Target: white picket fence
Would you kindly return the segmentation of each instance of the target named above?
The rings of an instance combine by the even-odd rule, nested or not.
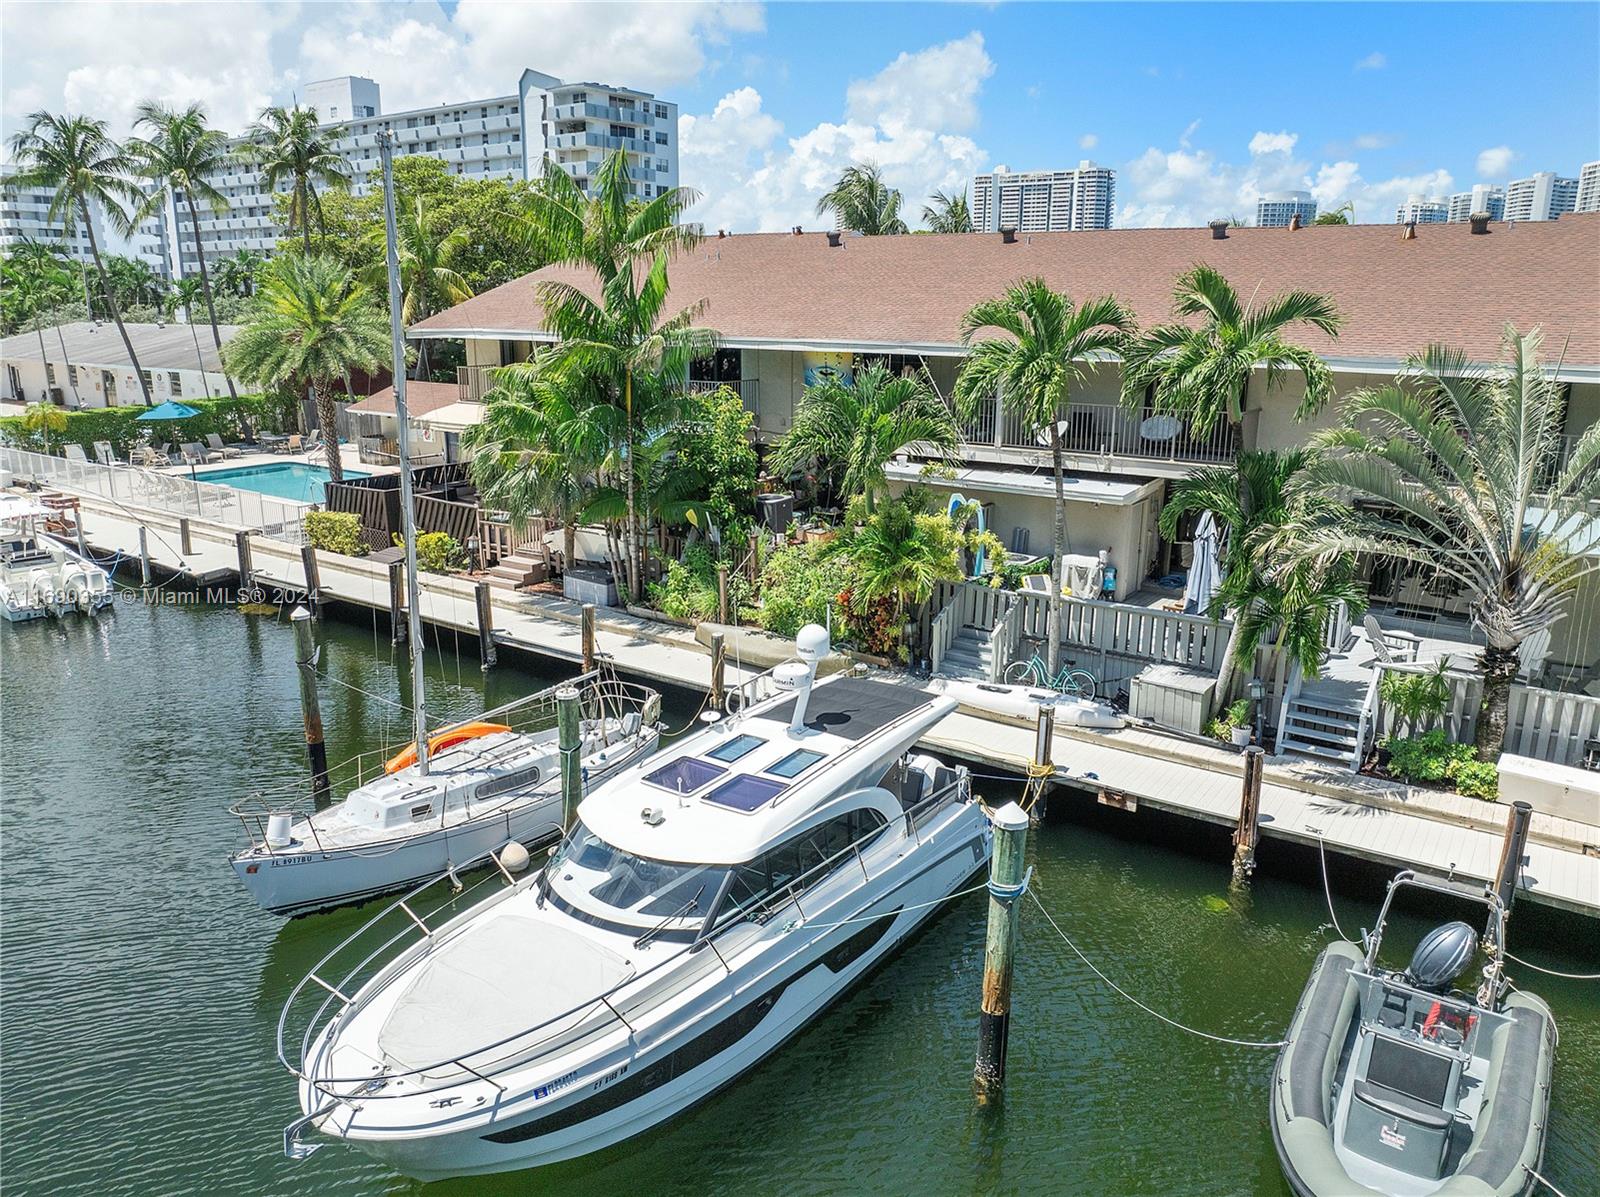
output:
[[[140,508],[206,520],[236,528],[255,530],[279,539],[300,542],[303,538],[302,517],[308,505],[227,486],[203,482],[180,473],[124,465],[108,466],[37,453],[8,446],[0,446],[0,468],[10,472],[15,478],[78,493],[98,496],[130,508]]]

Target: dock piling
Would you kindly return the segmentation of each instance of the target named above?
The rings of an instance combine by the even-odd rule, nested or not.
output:
[[[493,635],[492,599],[489,584],[484,580],[478,580],[475,585],[475,597],[481,665],[481,669],[486,672],[497,664],[497,652]]]
[[[582,607],[581,630],[582,654],[582,671],[589,674],[595,667],[595,606],[591,603],[585,603]]]
[[[83,515],[81,509],[76,515],[74,523],[76,538],[77,550],[80,557],[88,559],[89,555],[87,550],[83,525]]]
[[[253,566],[250,543],[250,531],[245,529],[235,532],[236,549],[239,578],[239,590],[244,593],[253,589]]]
[[[188,516],[179,517],[180,550],[185,557],[192,555],[193,551],[192,542],[192,526]]]
[[[1023,809],[1027,811],[1031,821],[1036,825],[1042,819],[1047,799],[1048,782],[1053,773],[1053,745],[1055,712],[1053,705],[1045,703],[1038,706],[1035,743],[1033,759],[1029,769],[1022,799]]]
[[[985,1105],[999,1098],[1003,1089],[1009,1028],[1014,951],[1018,933],[1019,913],[1017,904],[1025,889],[1025,855],[1029,818],[1019,805],[1011,801],[993,813],[994,840],[990,866],[988,919],[974,1082],[978,1102]]]
[[[320,614],[320,574],[315,545],[308,542],[301,546],[301,558],[305,582],[305,594],[306,604],[313,619],[318,618]]]
[[[753,587],[757,583],[759,575],[760,532],[752,529],[748,536],[747,579]]]
[[[582,798],[581,762],[579,755],[581,744],[581,715],[579,690],[572,686],[564,686],[556,691],[558,734],[561,764],[561,786],[564,830]]]
[[[388,563],[389,597],[389,611],[391,622],[392,645],[402,645],[406,639],[406,623],[403,610],[404,596],[404,560],[398,560]]]
[[[727,562],[717,564],[718,606],[718,622],[726,625],[729,621],[728,576],[729,572]]]
[[[725,670],[726,656],[725,633],[715,631],[711,636],[711,681],[708,702],[711,709],[719,712],[723,710],[725,699]]]
[[[1232,885],[1237,886],[1246,885],[1255,866],[1255,853],[1259,838],[1260,794],[1265,753],[1260,745],[1251,745],[1245,749],[1239,814],[1233,838],[1234,850],[1232,873]]]
[[[141,586],[150,586],[152,579],[152,570],[147,541],[147,529],[141,523],[138,528],[139,557],[141,580]]]
[[[297,653],[297,671],[305,737],[312,780],[313,796],[317,810],[326,807],[330,801],[327,757],[316,685],[315,663],[316,655],[312,630],[312,616],[304,606],[297,606],[290,616],[294,628]]]
[[[1497,869],[1495,890],[1508,916],[1515,899],[1522,867],[1532,811],[1531,804],[1522,799],[1512,803],[1505,834],[1500,861]]]

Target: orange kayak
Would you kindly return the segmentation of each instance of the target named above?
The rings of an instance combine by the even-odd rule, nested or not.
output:
[[[443,731],[432,736],[428,742],[430,755],[443,749],[470,739],[512,730],[508,725],[483,722],[470,722]],[[417,762],[416,744],[412,744],[386,762],[385,771],[392,774]]]

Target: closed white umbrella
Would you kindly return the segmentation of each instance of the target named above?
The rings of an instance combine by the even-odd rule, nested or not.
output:
[[[1200,517],[1194,533],[1192,562],[1188,575],[1183,609],[1186,614],[1203,614],[1207,610],[1217,587],[1219,563],[1219,538],[1215,520],[1210,511],[1204,511]]]

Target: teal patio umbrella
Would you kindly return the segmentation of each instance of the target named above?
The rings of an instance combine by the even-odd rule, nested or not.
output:
[[[136,422],[167,423],[182,421],[201,414],[200,410],[173,400],[168,400],[159,405],[152,407],[136,418]],[[191,479],[195,480],[194,464],[191,460]]]

